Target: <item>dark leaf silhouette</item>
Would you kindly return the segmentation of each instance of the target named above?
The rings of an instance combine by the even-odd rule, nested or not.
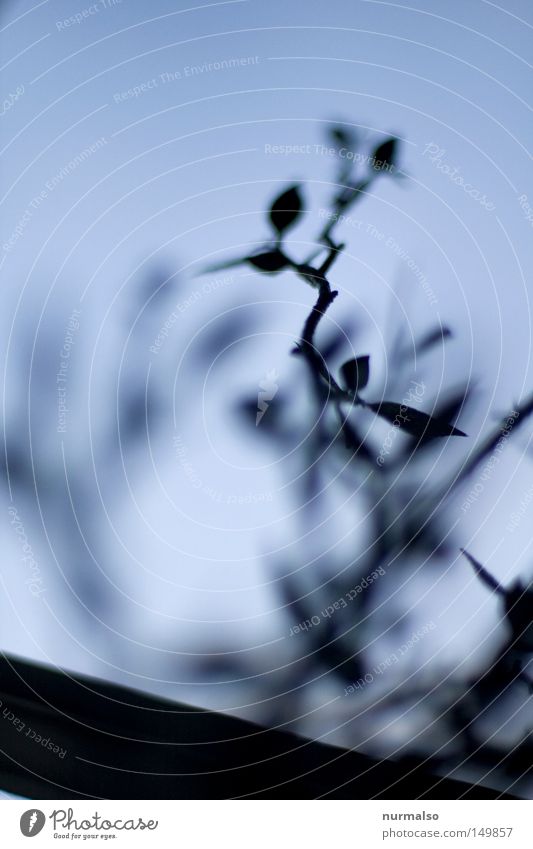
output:
[[[476,574],[489,590],[498,594],[504,598],[505,612],[513,632],[513,640],[516,649],[528,652],[533,652],[533,590],[523,585],[520,580],[515,581],[511,587],[505,588],[470,554],[464,549],[460,550],[471,564]]]
[[[471,389],[467,388],[462,388],[449,394],[442,404],[438,405],[436,412],[436,417],[453,423],[459,414],[470,401],[472,393]]]
[[[340,125],[335,125],[330,128],[330,135],[334,143],[340,148],[344,147],[353,148],[357,145],[357,137],[355,133],[352,129],[348,129]]]
[[[452,436],[467,436],[462,431],[456,428],[448,422],[440,417],[433,417],[421,411],[396,402],[380,402],[366,405],[379,415],[396,426],[400,430],[404,430],[409,434],[425,440],[441,437]]]
[[[346,361],[341,367],[341,374],[346,389],[356,394],[367,385],[369,378],[369,356],[367,355]]]
[[[398,139],[391,137],[377,147],[374,151],[372,159],[372,166],[376,171],[392,170],[396,164],[396,160],[398,144]]]
[[[281,194],[272,204],[269,215],[271,221],[274,227],[280,234],[295,223],[302,210],[302,201],[298,185],[294,186]]]
[[[290,265],[289,259],[284,255],[282,251],[276,249],[274,250],[258,254],[247,258],[246,261],[259,271],[266,272],[279,272]]]
[[[508,621],[512,629],[513,641],[514,645],[517,650],[527,654],[533,653],[533,590],[529,587],[525,587],[519,579],[512,586],[505,590],[505,610]]]
[[[471,397],[471,389],[463,387],[451,392],[443,399],[442,403],[435,402],[433,418],[448,423],[455,423],[456,418],[465,408]],[[431,443],[432,437],[425,437],[421,443],[416,434],[413,438],[417,450]]]
[[[266,272],[276,272],[291,265],[289,258],[278,248],[258,253],[250,256],[240,257],[213,264],[203,269],[203,273],[212,273],[236,267],[245,263],[249,263],[258,270]]]
[[[505,595],[505,590],[487,570],[482,565],[479,561],[478,561],[463,548],[461,548],[461,552],[465,556],[472,566],[476,574],[487,587],[489,589],[494,592]]]
[[[444,326],[445,327],[438,327],[428,333],[419,343],[417,347],[418,354],[423,353],[440,343],[453,336],[452,332],[449,328]]]
[[[533,685],[531,680],[524,672],[522,657],[533,653],[533,590],[525,585],[519,580],[515,581],[510,587],[505,588],[471,555],[464,549],[460,550],[471,564],[476,574],[489,590],[499,595],[503,600],[505,616],[511,631],[509,646],[512,650],[512,656],[508,659],[507,666],[511,663],[513,667],[516,666],[515,675],[526,683],[531,692]]]

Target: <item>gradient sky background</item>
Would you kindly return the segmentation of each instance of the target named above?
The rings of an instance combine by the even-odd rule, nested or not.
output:
[[[334,159],[321,149],[328,121],[343,121],[375,143],[391,132],[402,138],[401,166],[411,179],[401,182],[383,178],[353,214],[364,226],[338,228],[348,247],[331,277],[341,296],[331,312],[331,321],[362,313],[361,349],[372,351],[376,392],[387,377],[387,328],[401,325],[409,333],[448,323],[457,333],[430,373],[432,391],[470,376],[478,381],[478,407],[464,424],[475,442],[495,420],[532,389],[531,317],[532,227],[519,200],[525,194],[533,208],[531,157],[533,10],[528,0],[410,3],[336,0],[327,3],[238,1],[203,5],[171,2],[50,2],[5,2],[1,19],[2,101],[19,89],[21,95],[1,114],[1,226],[3,403],[5,429],[32,458],[35,480],[14,500],[41,569],[47,592],[35,599],[25,586],[20,544],[8,517],[9,495],[4,493],[2,649],[198,703],[244,713],[262,686],[253,678],[235,687],[220,687],[194,671],[194,652],[234,652],[248,664],[251,677],[291,657],[275,591],[276,550],[292,553],[291,494],[282,481],[292,462],[234,424],[235,400],[255,394],[267,371],[276,370],[281,393],[301,371],[286,355],[312,302],[312,293],[288,274],[267,280],[243,268],[215,276],[221,283],[206,293],[206,263],[242,252],[269,236],[263,212],[269,200],[290,181],[304,180],[310,212],[292,235],[294,250],[304,257],[330,193]],[[512,535],[504,529],[532,481],[526,431],[517,436],[480,499],[460,522],[460,544],[469,547],[501,577],[531,571],[530,515]],[[474,653],[495,605],[462,564],[450,570],[449,594],[430,595],[426,609],[415,608],[420,584],[404,590],[417,622],[438,616],[460,632],[440,660],[444,668],[465,653],[465,628]],[[118,381],[121,386],[155,386],[162,404],[158,434],[113,464],[105,436],[114,427]],[[70,315],[81,310],[69,367],[67,432],[57,434],[56,373]],[[213,362],[203,354],[222,332],[227,313],[245,319],[245,328]],[[419,265],[437,298],[432,305],[410,268],[385,243],[390,236]],[[181,316],[157,356],[148,350],[167,316],[177,308]],[[49,191],[45,184],[98,139],[100,147]],[[488,210],[448,177],[439,164],[455,170],[495,208]],[[144,279],[157,274],[166,282],[154,308]],[[346,524],[334,515],[320,539],[324,549]],[[275,145],[309,145],[305,153],[284,155],[268,152]],[[175,449],[178,435],[195,473],[186,474]],[[216,71],[206,64],[245,58],[249,63]],[[86,9],[87,17],[66,27],[63,20]],[[21,236],[5,247],[28,208]],[[236,506],[232,499],[253,494],[255,502]],[[155,80],[136,97],[123,94]],[[443,151],[432,163],[427,146]],[[367,230],[371,224],[386,236],[381,240]],[[322,734],[324,719],[307,729]]]

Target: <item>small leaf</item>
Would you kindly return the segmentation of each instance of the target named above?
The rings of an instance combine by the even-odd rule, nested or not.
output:
[[[302,209],[302,201],[298,186],[294,186],[281,194],[272,204],[269,215],[270,220],[274,227],[280,234],[293,224],[295,223]]]
[[[447,326],[442,326],[436,328],[421,339],[417,346],[417,353],[420,354],[430,349],[439,343],[443,342],[447,339],[452,337],[452,332]]]
[[[396,426],[399,430],[403,429],[409,434],[425,440],[441,437],[452,436],[467,436],[463,432],[456,428],[443,418],[439,417],[433,417],[421,411],[396,402],[382,402],[367,405],[370,409]]]
[[[496,580],[482,565],[479,561],[478,561],[463,548],[460,548],[461,552],[465,556],[472,566],[476,574],[485,585],[492,591],[505,595],[505,592],[503,588]]]
[[[392,170],[394,167],[397,154],[398,139],[391,137],[377,147],[374,152],[372,158],[372,168],[377,171]]]
[[[282,251],[276,249],[271,251],[266,252],[251,256],[245,260],[261,272],[278,272],[285,268],[290,264],[288,258],[284,255]]]
[[[436,412],[439,419],[444,419],[449,422],[453,422],[469,403],[472,395],[472,390],[468,387],[463,387],[450,394],[437,408]]]
[[[342,365],[340,371],[346,389],[356,394],[367,385],[369,378],[369,356],[368,355],[349,360]]]
[[[433,419],[442,422],[449,423],[453,423],[468,403],[472,394],[470,389],[462,388],[452,393],[441,403],[436,403],[434,407],[434,412]],[[427,444],[431,442],[435,435],[429,430],[421,440],[417,434],[412,437],[416,442],[415,447],[417,450],[422,448]],[[454,434],[461,435],[461,432]]]
[[[331,137],[334,143],[340,148],[345,147],[353,150],[357,143],[357,137],[354,131],[350,129],[348,129],[341,125],[333,125],[329,131]]]

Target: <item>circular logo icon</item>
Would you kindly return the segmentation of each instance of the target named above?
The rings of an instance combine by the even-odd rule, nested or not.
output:
[[[27,837],[32,837],[38,834],[44,827],[46,820],[45,814],[41,811],[37,809],[30,809],[22,814],[20,821],[20,828],[23,835]]]

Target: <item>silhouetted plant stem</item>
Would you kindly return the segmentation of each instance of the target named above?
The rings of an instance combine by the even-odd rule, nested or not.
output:
[[[474,471],[478,465],[486,459],[496,447],[498,443],[504,434],[506,425],[510,414],[502,419],[497,427],[484,441],[478,449],[464,465],[455,480],[455,485],[458,485]],[[533,394],[524,403],[518,406],[515,412],[518,414],[515,418],[515,422],[513,426],[513,430],[519,428],[533,412]]]
[[[303,329],[298,349],[303,355],[308,363],[315,380],[316,385],[320,385],[320,375],[324,378],[330,390],[340,394],[342,391],[330,372],[323,358],[320,354],[315,344],[315,336],[319,323],[338,295],[338,291],[332,290],[326,275],[344,245],[332,245],[326,259],[318,270],[306,265],[295,266],[295,270],[314,287],[318,286],[319,292],[317,300],[306,320]]]
[[[312,381],[309,395],[314,416],[304,441],[305,469],[298,479],[301,487],[301,513],[307,535],[325,523],[326,491],[331,483],[321,461],[334,455],[336,480],[348,485],[351,495],[361,497],[367,506],[366,527],[371,522],[371,537],[365,547],[341,570],[332,558],[324,571],[319,557],[312,557],[305,565],[313,566],[319,588],[330,587],[339,600],[353,591],[347,587],[357,571],[366,568],[369,574],[380,564],[391,574],[411,565],[405,558],[424,557],[421,567],[435,554],[441,557],[456,551],[452,536],[455,526],[442,528],[439,513],[451,493],[496,449],[514,426],[519,427],[533,411],[533,395],[518,408],[512,428],[508,417],[475,448],[462,466],[456,465],[432,482],[431,477],[417,478],[418,465],[408,477],[403,471],[436,440],[467,435],[454,425],[471,394],[471,381],[445,398],[437,397],[431,414],[418,408],[419,391],[408,388],[402,401],[360,397],[371,391],[371,354],[351,348],[351,357],[337,367],[336,356],[343,348],[347,335],[340,327],[336,345],[319,347],[323,330],[320,323],[337,296],[328,279],[331,267],[344,245],[334,243],[334,227],[350,221],[345,214],[356,203],[365,198],[379,176],[385,173],[402,176],[396,166],[398,139],[390,137],[376,147],[364,168],[348,168],[341,155],[332,197],[313,244],[303,263],[291,258],[285,235],[305,209],[300,185],[291,186],[272,202],[268,215],[269,226],[275,230],[275,238],[265,243],[259,252],[232,262],[244,262],[266,275],[289,271],[317,291],[294,352],[304,357]],[[366,621],[383,606],[375,604],[376,593],[384,595],[383,583],[370,583],[343,618],[340,610],[334,626],[327,615],[321,618],[310,605],[311,593],[299,592],[297,580],[284,579],[288,606],[299,620],[313,619],[314,629],[307,636],[313,654],[332,672],[358,674],[353,664],[365,669]],[[463,718],[455,736],[462,740],[473,764],[478,761],[474,735],[470,730],[480,714],[475,702],[486,682],[490,688],[498,679],[487,674],[482,682],[469,682],[475,697],[458,696]],[[516,632],[529,633],[529,608],[523,614],[522,594],[516,590],[505,611]],[[453,335],[441,322],[413,346],[413,353],[428,353]],[[496,663],[505,688],[526,678],[520,667],[516,675],[500,657]],[[390,345],[398,392],[399,381],[409,377],[400,368],[406,362],[405,350]],[[352,147],[355,141],[340,127],[332,134],[341,146]],[[446,706],[425,730],[454,711],[453,691]],[[389,431],[362,428],[374,416],[387,423]],[[390,707],[412,697],[412,687],[387,702]],[[533,653],[521,636],[521,653]],[[371,711],[377,705],[373,699],[366,710]],[[422,687],[425,699],[433,694]],[[394,442],[401,431],[403,441]],[[381,446],[375,444],[383,432]],[[432,745],[434,755],[442,751]],[[329,574],[335,566],[334,580]]]
[[[309,315],[304,325],[301,340],[301,344],[302,350],[308,359],[312,356],[314,366],[317,358],[321,361],[314,344],[314,337],[319,323],[327,310],[337,296],[338,292],[330,289],[327,279],[323,278],[320,285],[320,290],[318,298]],[[330,381],[334,382],[330,375]]]
[[[335,198],[332,216],[328,221],[321,232],[318,240],[326,244],[331,244],[331,233],[338,222],[341,215],[358,200],[360,199],[373,182],[374,174],[370,178],[361,180],[358,184],[342,186],[342,192]]]

